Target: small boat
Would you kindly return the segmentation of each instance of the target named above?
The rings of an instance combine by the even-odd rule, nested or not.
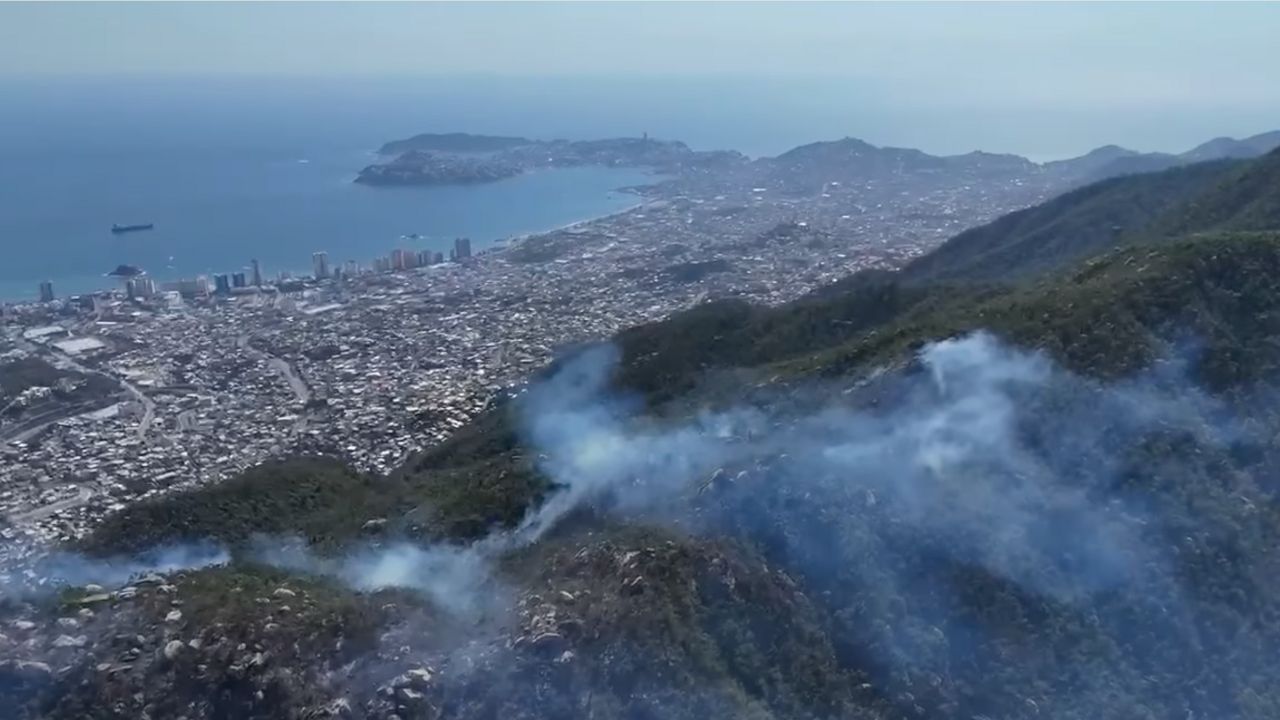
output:
[[[144,224],[137,224],[127,225],[113,224],[111,231],[112,233],[117,234],[138,231],[150,230],[154,228],[154,223],[146,223]]]

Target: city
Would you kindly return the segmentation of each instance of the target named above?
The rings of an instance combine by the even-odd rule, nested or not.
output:
[[[121,289],[60,301],[49,283],[40,285],[41,303],[8,306],[3,315],[3,362],[45,361],[63,384],[92,383],[96,392],[86,403],[75,387],[42,412],[21,410],[43,386],[22,389],[1,420],[0,508],[12,526],[0,530],[10,539],[65,540],[79,536],[104,514],[157,493],[223,479],[268,458],[315,451],[341,456],[364,472],[388,473],[406,457],[465,425],[501,388],[518,382],[568,344],[607,337],[622,328],[656,320],[709,299],[735,297],[766,304],[783,303],[862,268],[898,266],[961,230],[1043,198],[1048,185],[974,183],[962,177],[951,183],[920,184],[894,178],[857,184],[818,182],[819,192],[796,194],[783,185],[760,188],[755,177],[736,182],[695,177],[639,190],[644,202],[629,211],[472,253],[470,240],[458,238],[446,259],[441,251],[399,248],[365,266],[314,253],[312,277],[266,279],[256,260],[246,272],[158,283],[143,274],[125,278]]]

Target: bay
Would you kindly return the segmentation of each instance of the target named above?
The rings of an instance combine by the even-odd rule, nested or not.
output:
[[[131,148],[128,153],[82,151],[23,156],[0,163],[0,225],[0,299],[34,299],[38,281],[51,280],[58,296],[112,286],[104,274],[119,264],[137,265],[159,280],[242,270],[256,257],[268,278],[280,271],[309,272],[312,252],[327,251],[331,266],[352,260],[364,265],[398,247],[447,252],[456,236],[471,237],[476,251],[512,235],[542,231],[580,220],[614,213],[638,202],[635,196],[616,189],[653,180],[639,169],[574,168],[536,172],[491,184],[462,186],[375,188],[351,183],[355,171],[373,158],[366,150],[333,148],[286,153],[260,149],[229,149],[202,136],[187,147]],[[155,223],[155,230],[115,235],[109,231],[112,224]]]

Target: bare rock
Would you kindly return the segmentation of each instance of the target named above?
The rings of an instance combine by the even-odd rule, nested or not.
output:
[[[183,642],[179,640],[172,640],[167,643],[163,650],[163,654],[166,659],[171,661],[177,658],[185,646]]]
[[[37,689],[50,684],[55,680],[50,666],[42,662],[17,660],[0,660],[0,686],[11,687],[22,687],[30,689]]]
[[[428,687],[432,682],[434,675],[431,669],[424,667],[408,670],[404,675],[408,678],[410,684],[415,687],[422,688]]]
[[[52,642],[54,647],[61,648],[84,648],[87,644],[87,636],[82,635],[78,636],[60,635]]]
[[[623,582],[622,591],[624,595],[637,595],[644,592],[647,584],[643,576],[637,575]]]
[[[556,632],[543,632],[533,637],[531,643],[534,650],[551,655],[557,655],[567,649],[567,641],[564,636]]]

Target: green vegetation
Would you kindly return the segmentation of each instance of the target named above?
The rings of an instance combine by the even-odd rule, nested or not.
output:
[[[1155,247],[1133,247],[1091,261],[1067,276],[1000,293],[954,295],[946,305],[934,304],[905,313],[891,324],[841,345],[781,364],[789,374],[841,374],[890,361],[926,341],[985,328],[1026,347],[1039,347],[1076,372],[1099,377],[1119,377],[1142,368],[1171,343],[1190,341],[1199,344],[1198,378],[1215,388],[1243,385],[1274,374],[1280,355],[1271,338],[1280,333],[1280,289],[1270,280],[1280,268],[1280,233],[1212,235]]]
[[[1242,165],[1233,161],[1218,161],[1171,169],[1162,172],[1118,177],[1080,188],[1036,206],[1004,216],[988,224],[962,232],[933,252],[914,261],[902,270],[903,279],[918,283],[948,280],[1002,282],[1019,281],[1072,265],[1085,258],[1128,244],[1128,233],[1145,228],[1156,218],[1202,193]]]
[[[114,383],[98,375],[85,375],[78,372],[58,369],[40,358],[27,357],[0,363],[0,402],[7,402],[29,388],[40,386],[54,388],[55,393],[68,398],[74,395],[78,399],[87,399],[109,395],[118,389]],[[74,387],[72,391],[63,387]]]
[[[1243,164],[1225,175],[1206,192],[1184,203],[1171,208],[1149,226],[1136,234],[1134,238],[1144,240],[1156,237],[1182,235],[1218,231],[1262,231],[1280,229],[1280,148],[1254,161]]]
[[[67,675],[41,699],[37,717],[82,720],[127,717],[141,711],[152,718],[198,716],[234,718],[301,717],[316,710],[331,698],[323,691],[326,674],[375,650],[379,635],[391,618],[389,600],[403,600],[380,595],[361,595],[333,585],[264,568],[215,568],[182,576],[167,594],[144,586],[133,603],[99,611],[108,612],[117,636],[93,661]],[[165,621],[179,597],[179,621]],[[171,657],[165,654],[166,645],[175,640],[182,645]]]
[[[392,481],[360,475],[336,461],[319,458],[304,458],[263,464],[219,485],[174,493],[136,504],[107,518],[83,544],[90,551],[103,554],[137,551],[168,543],[209,539],[233,545],[247,541],[254,533],[300,536],[319,545],[331,545],[358,535],[365,520],[388,515],[400,494]]]
[[[1280,372],[1280,220],[1274,215],[1280,154],[1246,165],[1214,164],[1104,182],[965,234],[902,274],[864,272],[781,308],[762,308],[731,301],[711,303],[617,336],[622,360],[614,379],[658,423],[714,402],[739,402],[756,391],[837,380],[842,388],[885,367],[912,373],[914,352],[926,343],[979,329],[1044,353],[1085,380],[1021,399],[1018,431],[1029,455],[1055,458],[1052,492],[1032,498],[1030,534],[1052,548],[1016,580],[955,549],[954,534],[912,518],[843,474],[786,482],[761,464],[723,489],[689,498],[690,516],[663,529],[582,507],[540,542],[501,559],[498,575],[520,603],[488,650],[467,655],[468,669],[435,687],[430,711],[401,717],[512,718],[1080,718],[1273,718],[1280,714],[1280,583],[1274,549],[1280,547],[1279,416],[1269,401]],[[168,496],[115,515],[86,544],[97,552],[134,549],[173,539],[217,538],[232,544],[256,532],[301,536],[328,551],[361,536],[465,541],[514,524],[552,488],[517,433],[512,403],[501,403],[443,444],[420,454],[389,478],[362,477],[331,461],[308,459],[263,466],[228,484]],[[453,627],[413,604],[311,583],[272,669],[292,671],[293,683],[238,685],[234,677],[172,674],[147,681],[178,698],[220,697],[202,717],[299,714],[319,702],[311,674],[350,659],[331,639],[347,637],[358,654],[389,623],[415,617],[413,638],[431,638]],[[1160,424],[1126,436],[1094,407],[1109,391],[1171,353],[1187,357],[1189,377],[1237,417],[1218,437]],[[240,567],[196,573],[184,581],[185,610],[245,645],[260,642],[261,598],[281,583],[297,589],[302,580],[261,568]],[[1059,593],[1055,582],[1087,563],[1096,541],[1062,498],[1094,507],[1129,536],[1096,586]],[[93,680],[62,702],[66,717],[108,704],[124,690]],[[1065,442],[1079,422],[1097,422],[1095,448]],[[983,470],[965,470],[957,488],[1002,487]],[[872,407],[877,399],[855,395],[838,401]],[[974,284],[1015,278],[1017,285]]]
[[[59,415],[64,416],[91,410],[106,404],[111,397],[121,391],[117,384],[104,376],[60,369],[37,357],[27,357],[0,362],[0,419],[36,422]],[[22,393],[33,387],[49,387],[50,393],[38,398],[25,397],[26,402],[17,402]]]

